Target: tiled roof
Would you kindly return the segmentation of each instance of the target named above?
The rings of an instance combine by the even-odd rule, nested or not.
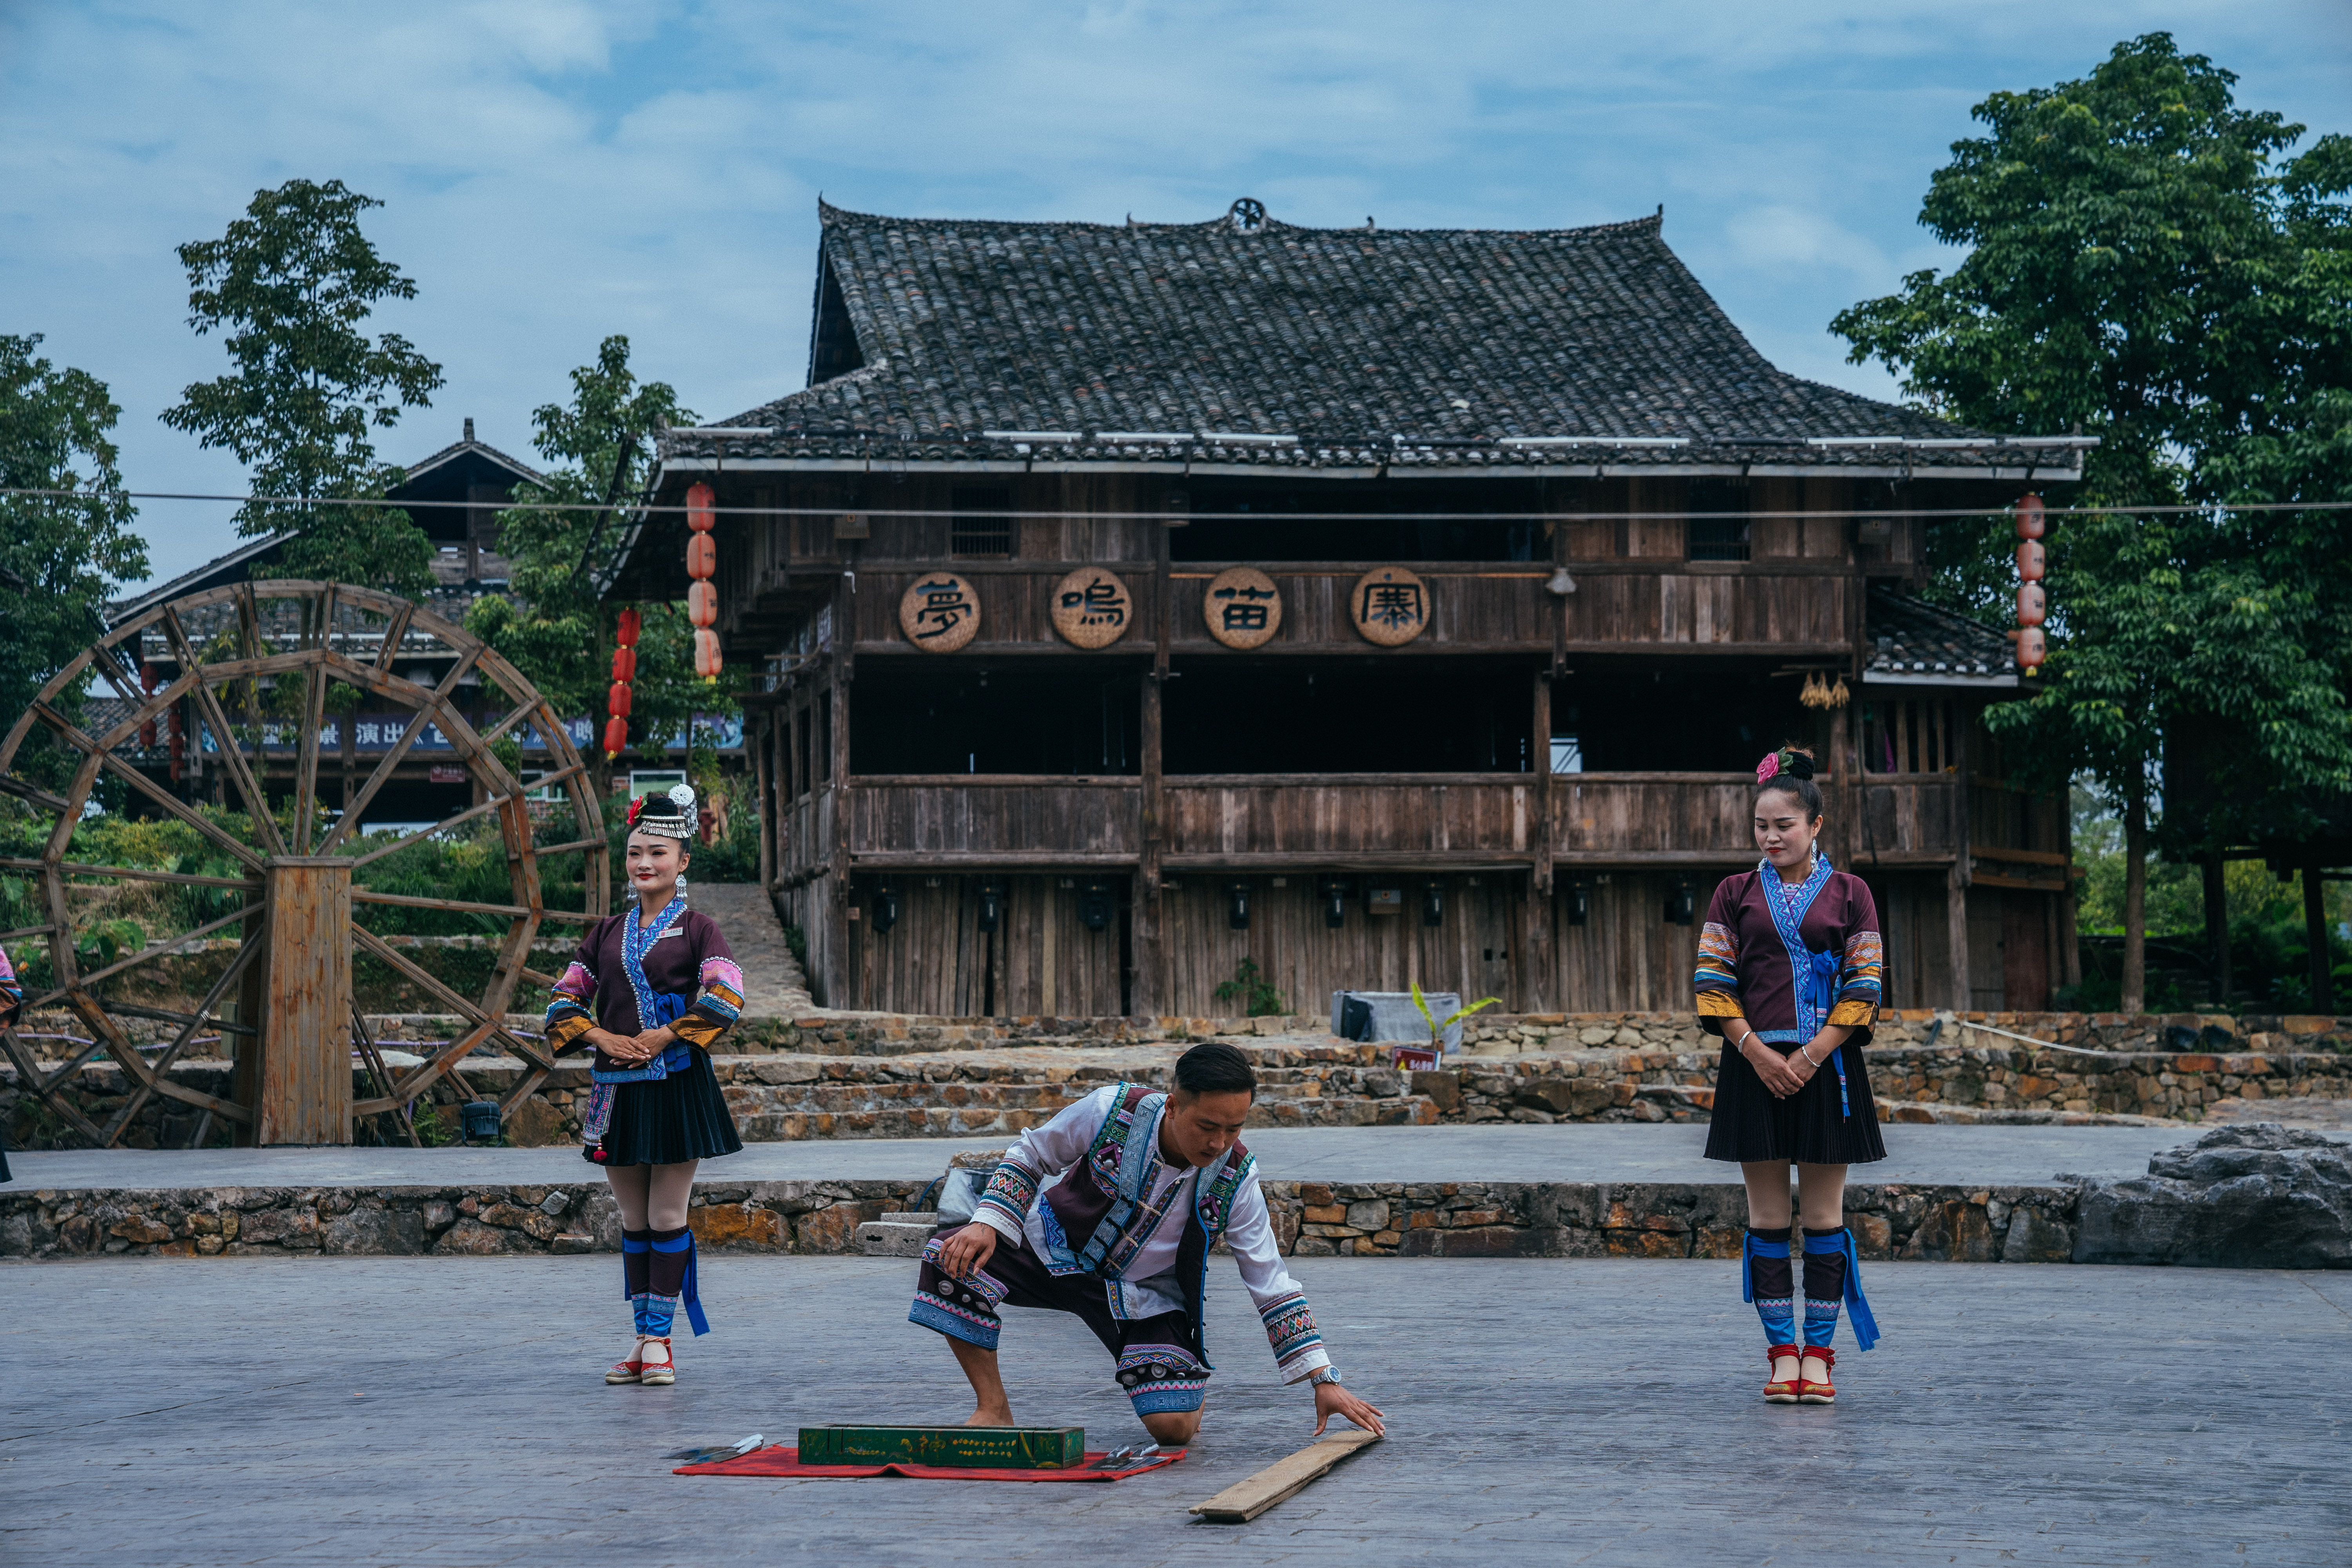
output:
[[[1864,679],[1916,684],[2016,685],[2019,681],[2010,642],[2000,630],[1884,585],[1871,587],[1865,608],[1865,637],[1869,649]]]
[[[1605,463],[1884,467],[1906,461],[1903,442],[1982,442],[1931,452],[1937,469],[2075,466],[2070,448],[1993,449],[2000,437],[1780,372],[1761,357],[1664,242],[1659,217],[1567,230],[1326,230],[1226,217],[1191,226],[909,220],[850,213],[823,204],[815,363],[857,367],[714,426],[665,435],[666,458],[1216,463],[1453,469]],[[1885,446],[1815,445],[1870,438]]]

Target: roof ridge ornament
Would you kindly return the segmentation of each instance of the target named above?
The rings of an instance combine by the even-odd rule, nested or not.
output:
[[[1229,220],[1235,231],[1245,234],[1257,232],[1264,227],[1267,220],[1266,209],[1260,200],[1244,196],[1234,201],[1229,210]]]

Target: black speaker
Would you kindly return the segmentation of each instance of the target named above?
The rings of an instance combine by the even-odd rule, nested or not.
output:
[[[999,929],[1003,914],[1004,889],[1002,882],[991,879],[981,883],[976,929],[983,933],[992,933]]]
[[[1433,880],[1426,885],[1423,904],[1423,922],[1425,927],[1433,928],[1442,926],[1444,922],[1444,901],[1441,883]]]
[[[1081,925],[1089,931],[1102,931],[1108,926],[1113,911],[1113,900],[1110,889],[1104,882],[1093,881],[1084,887],[1077,901],[1077,914]]]
[[[1248,930],[1250,925],[1250,887],[1247,882],[1236,881],[1229,886],[1229,928],[1235,931]]]
[[[899,911],[898,895],[896,889],[886,885],[876,891],[872,904],[871,928],[877,935],[887,932],[898,921]]]
[[[1667,897],[1664,918],[1667,922],[1684,926],[1694,924],[1695,915],[1695,890],[1693,885],[1686,880],[1676,884]]]

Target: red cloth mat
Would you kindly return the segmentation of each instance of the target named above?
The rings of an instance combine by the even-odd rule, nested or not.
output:
[[[1094,1471],[1083,1468],[1059,1470],[959,1468],[898,1463],[880,1465],[802,1465],[795,1446],[772,1445],[741,1457],[716,1462],[678,1467],[673,1472],[679,1475],[856,1479],[888,1476],[927,1479],[1039,1482],[1100,1482],[1119,1480],[1175,1463],[1184,1458],[1184,1449],[1160,1454],[1137,1468],[1113,1471]],[[1082,1465],[1091,1465],[1104,1457],[1104,1450],[1087,1452]]]

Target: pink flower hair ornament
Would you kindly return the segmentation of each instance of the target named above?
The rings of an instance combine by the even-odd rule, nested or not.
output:
[[[1768,783],[1781,772],[1780,753],[1777,751],[1764,757],[1756,766],[1756,779],[1759,785]]]

